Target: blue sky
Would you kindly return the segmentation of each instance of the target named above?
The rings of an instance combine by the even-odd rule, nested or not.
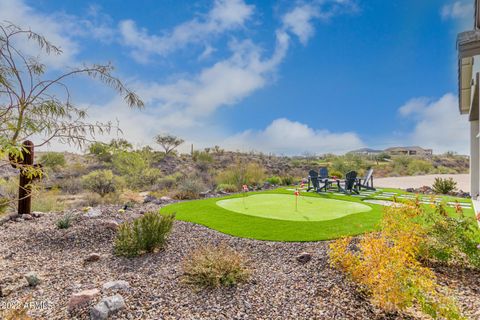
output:
[[[52,74],[81,63],[104,63],[110,60],[117,68],[116,73],[139,93],[146,103],[145,111],[129,110],[113,92],[95,83],[89,83],[81,79],[71,82],[74,101],[88,109],[92,121],[118,120],[126,138],[138,145],[153,144],[152,137],[158,133],[172,133],[185,138],[185,151],[192,142],[197,148],[216,145],[235,150],[252,150],[282,154],[342,152],[365,146],[384,148],[394,145],[418,145],[433,148],[436,153],[451,150],[466,154],[468,143],[468,121],[458,115],[455,41],[457,33],[470,27],[473,14],[473,0],[333,0],[289,1],[283,0],[113,1],[0,0],[0,18],[43,33],[65,50],[61,58],[43,57]],[[32,48],[24,44],[25,51],[36,54]],[[61,148],[54,144],[50,148]]]

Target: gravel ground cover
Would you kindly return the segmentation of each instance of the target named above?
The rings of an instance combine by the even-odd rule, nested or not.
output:
[[[119,207],[102,207],[89,217],[78,211],[79,217],[69,229],[59,231],[54,224],[61,214],[48,214],[32,220],[5,223],[0,228],[0,288],[5,296],[0,297],[0,307],[11,306],[27,295],[31,295],[31,300],[37,303],[37,309],[32,308],[29,313],[37,319],[89,319],[90,309],[105,297],[112,294],[102,287],[106,282],[120,280],[128,282],[129,288],[116,292],[124,298],[126,307],[109,318],[116,319],[418,319],[416,315],[398,314],[386,314],[376,308],[340,273],[329,266],[327,250],[328,242],[297,243],[267,242],[232,237],[202,226],[180,221],[176,222],[167,248],[163,251],[131,259],[113,256],[114,223],[137,217],[146,210],[157,210],[159,206],[149,205],[139,207],[122,214],[117,213]],[[193,250],[208,243],[216,244],[225,243],[246,256],[253,275],[248,282],[232,288],[202,291],[195,291],[181,282],[182,272],[182,260]],[[480,319],[480,273],[471,271],[437,267],[440,281],[450,287],[465,311],[473,319]],[[86,289],[98,289],[99,293],[87,305],[68,311],[70,295]],[[35,287],[29,287],[23,277],[28,272],[36,272],[42,283]],[[312,260],[301,264],[296,258],[304,252],[311,254]],[[100,258],[89,262],[84,260],[94,253]],[[47,302],[42,308],[39,302]]]

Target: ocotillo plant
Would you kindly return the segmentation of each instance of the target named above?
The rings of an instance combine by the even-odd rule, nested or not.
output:
[[[19,215],[31,213],[31,204],[32,182],[36,179],[40,177],[42,173],[40,164],[34,164],[34,145],[32,141],[27,140],[22,143],[22,156],[20,159],[17,157],[11,157],[10,162],[13,167],[20,170],[19,184],[18,207],[18,213]]]

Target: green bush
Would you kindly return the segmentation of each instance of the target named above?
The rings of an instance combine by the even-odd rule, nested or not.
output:
[[[96,156],[98,160],[102,161],[103,162],[111,162],[112,157],[110,145],[100,142],[93,142],[89,147],[89,153]]]
[[[438,194],[448,194],[448,193],[453,191],[456,189],[457,183],[451,178],[446,179],[436,177],[434,182],[432,186],[433,191]]]
[[[85,189],[95,192],[99,194],[103,197],[109,193],[113,193],[121,189],[123,185],[123,180],[119,177],[114,175],[111,170],[97,170],[90,173],[82,178],[82,183]]]
[[[213,158],[211,154],[205,151],[194,151],[192,155],[192,157],[193,161],[198,162],[205,163],[209,163],[213,162]]]
[[[287,186],[293,185],[295,182],[295,178],[292,176],[285,176],[281,177],[281,184]]]
[[[340,179],[343,178],[344,174],[343,173],[339,171],[331,170],[329,173],[330,177],[336,177]]]
[[[224,245],[218,246],[210,246],[204,247],[196,251],[190,256],[185,259],[183,265],[184,271],[183,282],[190,285],[201,288],[216,288],[222,286],[232,286],[238,283],[246,281],[249,277],[250,273],[245,264],[243,256],[236,252],[232,249]]]
[[[66,164],[66,162],[64,154],[59,152],[48,152],[46,153],[41,155],[39,162],[45,167],[49,168],[56,169],[60,167],[64,167]]]
[[[266,181],[271,184],[274,185],[279,185],[283,182],[282,181],[281,177],[277,176],[274,176],[267,178]]]
[[[66,213],[64,216],[56,221],[56,225],[58,229],[68,229],[72,224],[74,217],[75,216],[71,213]]]
[[[434,168],[431,162],[425,160],[415,159],[408,164],[408,174],[410,175],[414,175],[427,174],[432,172]]]
[[[125,222],[119,226],[117,236],[115,242],[115,253],[120,256],[132,257],[137,256],[143,253],[151,253],[158,249],[163,249],[166,244],[168,235],[170,234],[175,218],[175,214],[164,215],[154,212],[150,212],[131,222]]]
[[[216,190],[220,192],[221,191],[229,193],[233,193],[239,191],[239,189],[236,185],[228,184],[221,184],[217,186]]]
[[[132,176],[137,175],[147,168],[147,164],[140,154],[135,152],[121,151],[114,154],[112,160],[112,164],[115,171],[119,174],[123,176]]]
[[[435,212],[426,213],[427,231],[427,238],[422,247],[421,254],[423,258],[447,263],[451,263],[470,266],[480,269],[480,249],[477,247],[480,242],[480,231],[475,220],[476,219],[464,217],[462,208],[458,206],[457,211],[460,217],[452,217],[447,215],[443,204],[438,204]]]

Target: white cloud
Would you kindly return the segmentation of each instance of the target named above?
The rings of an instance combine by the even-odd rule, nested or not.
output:
[[[282,19],[283,29],[292,33],[298,37],[300,42],[305,46],[315,33],[314,21],[317,20],[326,21],[335,15],[344,12],[350,12],[355,11],[358,9],[355,2],[351,0],[320,0],[298,5],[284,15]]]
[[[227,147],[231,149],[237,149],[246,151],[254,149],[258,151],[289,155],[296,154],[301,154],[305,152],[312,152],[317,154],[332,153],[342,153],[365,146],[358,135],[352,132],[334,133],[327,130],[316,130],[306,125],[299,122],[295,122],[284,118],[274,120],[268,127],[263,130],[257,131],[251,129],[228,138],[222,143]]]
[[[441,10],[441,15],[443,19],[455,19],[472,18],[473,16],[473,2],[471,1],[455,1],[455,2],[448,4],[444,5]]]
[[[40,55],[42,62],[51,67],[58,68],[71,64],[79,50],[79,45],[65,33],[64,25],[61,20],[57,19],[54,15],[48,15],[37,12],[30,7],[21,0],[0,0],[0,4],[1,22],[10,22],[23,28],[30,29],[45,36],[52,43],[61,48],[63,54],[59,56],[42,54]],[[24,53],[35,56],[39,54],[38,46],[35,42],[25,40],[16,44]]]
[[[417,98],[409,101],[398,110],[402,116],[410,118],[416,122],[413,132],[408,136],[409,144],[415,145],[419,145],[424,147],[433,148],[435,153],[439,153],[452,150],[462,153],[468,153],[469,139],[469,125],[468,120],[465,116],[461,116],[458,111],[458,98],[450,92],[439,99],[435,100],[424,98]]]
[[[193,43],[201,43],[209,40],[213,37],[223,33],[237,29],[242,28],[247,20],[251,17],[254,11],[254,5],[248,5],[242,0],[215,0],[213,8],[202,19],[196,18],[178,25],[170,31],[160,35],[151,34],[145,29],[139,29],[133,20],[127,20],[121,21],[119,26],[124,46],[125,45],[132,48],[132,56],[139,62],[143,63],[148,62],[152,54],[164,56]]]
[[[62,55],[47,54],[41,51],[35,42],[27,39],[21,40],[15,45],[25,54],[40,58],[44,64],[51,68],[60,69],[78,64],[76,60],[76,55],[82,50],[78,37],[91,38],[103,41],[109,42],[113,41],[116,32],[111,26],[111,18],[107,15],[102,13],[99,8],[92,6],[89,8],[88,15],[84,18],[59,12],[47,13],[43,13],[34,9],[28,5],[22,0],[0,0],[0,22],[7,24],[12,23],[24,29],[29,29],[44,36],[53,44],[62,50]]]

